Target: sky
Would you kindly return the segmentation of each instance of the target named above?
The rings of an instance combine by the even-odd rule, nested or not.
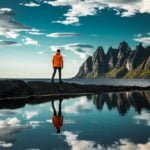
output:
[[[62,71],[62,78],[70,78],[76,75],[81,65],[89,55],[92,55],[98,46],[103,46],[105,53],[111,45],[116,49],[121,41],[126,41],[133,50],[139,42],[146,46],[150,45],[150,0],[0,0],[0,78],[51,78],[52,72],[53,70],[51,62],[57,48],[61,49],[61,52],[64,58],[64,68]]]

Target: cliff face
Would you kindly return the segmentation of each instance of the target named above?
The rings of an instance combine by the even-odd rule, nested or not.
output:
[[[131,50],[131,49],[128,44],[124,41],[120,43],[117,49],[115,49],[111,47],[109,48],[107,53],[104,52],[103,47],[98,47],[96,51],[94,52],[93,56],[89,56],[86,61],[82,64],[79,70],[79,71],[75,77],[79,77],[80,78],[85,77],[89,77],[93,78],[102,76],[105,77],[111,77],[115,78],[120,77],[130,78],[143,77],[150,77],[150,47],[144,48],[141,43],[137,46],[136,46],[135,50]]]

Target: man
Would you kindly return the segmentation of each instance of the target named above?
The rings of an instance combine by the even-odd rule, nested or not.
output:
[[[54,79],[56,72],[57,69],[59,72],[59,83],[62,83],[61,76],[61,69],[63,69],[63,57],[60,53],[60,52],[59,48],[54,56],[53,55],[52,64],[54,69],[52,77],[52,84],[54,81]]]
[[[57,114],[54,104],[54,100],[52,100],[52,102],[53,114],[52,121],[53,125],[56,129],[56,132],[59,133],[60,133],[61,128],[63,125],[63,116],[61,110],[61,104],[63,99],[59,99],[59,109]]]

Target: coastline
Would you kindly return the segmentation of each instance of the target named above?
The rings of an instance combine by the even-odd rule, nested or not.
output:
[[[25,99],[43,97],[60,97],[58,96],[64,97],[76,96],[92,94],[97,94],[107,92],[119,92],[126,91],[145,90],[150,90],[150,86],[143,87],[139,86],[123,86],[105,85],[85,84],[81,84],[65,82],[61,84],[57,83],[51,83],[43,81],[27,81],[11,79],[9,80],[0,80],[0,100],[21,99]]]

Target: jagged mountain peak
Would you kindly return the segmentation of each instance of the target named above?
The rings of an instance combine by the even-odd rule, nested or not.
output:
[[[99,46],[96,50],[94,54],[94,55],[105,54],[104,51],[103,47],[101,46]]]
[[[146,77],[150,77],[150,70],[149,65],[150,59],[146,59],[149,57],[150,57],[150,47],[143,48],[142,44],[140,44],[133,50],[131,50],[127,42],[123,41],[124,42],[121,42],[118,48],[109,47],[108,52],[105,54],[104,50],[102,46],[99,46],[94,53],[93,56],[87,58],[87,59],[82,65],[79,70],[78,75],[77,73],[76,77],[97,77],[101,76],[106,77],[114,77],[112,78],[119,77],[139,77],[143,76],[144,77],[146,72]],[[143,61],[143,65],[141,65],[142,67],[139,67],[139,66]],[[140,68],[140,72],[139,73],[139,68]]]
[[[128,51],[131,50],[131,49],[126,41],[122,41],[121,43],[120,41],[119,48],[118,46],[119,51],[123,51],[124,52],[128,50]]]

